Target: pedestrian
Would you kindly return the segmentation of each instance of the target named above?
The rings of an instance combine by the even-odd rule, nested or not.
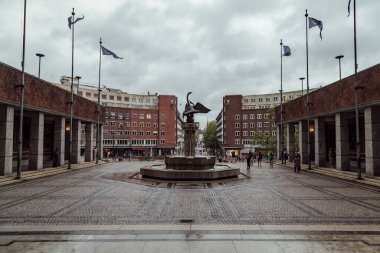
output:
[[[328,155],[329,156],[330,168],[334,168],[335,164],[335,153],[334,151],[330,146],[329,150]]]
[[[57,167],[58,165],[59,153],[57,147],[53,152],[53,167]]]
[[[250,170],[252,157],[253,157],[252,151],[250,150],[247,157],[247,170]]]
[[[257,156],[258,162],[258,166],[261,166],[262,156],[261,152],[260,150]]]
[[[283,156],[284,160],[284,163],[285,165],[288,159],[288,154],[285,149]]]
[[[300,173],[301,167],[301,158],[299,152],[297,152],[294,158],[294,172],[296,173]]]
[[[274,167],[273,166],[274,157],[273,152],[270,152],[268,156],[270,164],[270,167]]]

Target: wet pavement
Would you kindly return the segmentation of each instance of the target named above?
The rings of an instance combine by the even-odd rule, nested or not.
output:
[[[168,182],[152,180],[146,181],[134,174],[143,166],[152,162],[116,162],[102,165],[91,169],[79,170],[0,187],[0,252],[96,252],[122,252],[166,252],[380,252],[380,188],[365,186],[318,175],[303,172],[296,174],[291,171],[276,166],[272,169],[265,162],[262,167],[253,166],[252,171],[246,171],[244,163],[237,164],[247,176],[241,175],[238,179],[213,182]]]

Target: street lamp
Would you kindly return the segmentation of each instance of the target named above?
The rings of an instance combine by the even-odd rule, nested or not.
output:
[[[36,53],[36,56],[39,57],[39,61],[38,74],[38,78],[40,78],[40,70],[41,62],[41,58],[45,56],[44,54],[40,53]]]
[[[304,81],[305,77],[300,77],[299,80],[301,80],[302,90],[301,94],[302,94],[303,97],[303,79]]]
[[[82,77],[78,76],[76,76],[75,79],[77,79],[78,83],[77,84],[77,95],[79,92],[79,82]]]
[[[339,63],[339,75],[341,81],[341,59],[345,56],[343,55],[339,55],[334,58],[337,59],[338,59]]]

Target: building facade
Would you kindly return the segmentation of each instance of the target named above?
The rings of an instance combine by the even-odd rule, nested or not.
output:
[[[182,119],[178,117],[177,104],[177,97],[172,95],[161,95],[148,93],[147,95],[139,94],[129,94],[118,89],[114,89],[103,87],[100,96],[100,102],[106,109],[105,120],[103,135],[103,152],[104,156],[141,155],[157,156],[172,155],[176,153],[176,148],[179,149],[178,139],[179,123]],[[98,101],[98,90],[95,86],[83,85],[78,85],[77,91],[78,95],[93,101]],[[59,86],[65,89],[69,89],[71,79],[66,77],[62,77]]]

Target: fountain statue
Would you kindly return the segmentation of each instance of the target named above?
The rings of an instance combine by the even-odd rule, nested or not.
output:
[[[240,169],[234,167],[226,164],[216,164],[216,160],[215,156],[195,156],[196,134],[199,128],[199,123],[194,121],[194,114],[201,113],[207,113],[211,111],[199,102],[195,104],[189,100],[189,96],[193,92],[188,92],[186,97],[187,101],[183,115],[187,120],[182,124],[182,128],[184,131],[184,156],[171,156],[165,157],[165,165],[161,164],[150,165],[140,169],[140,172],[143,178],[155,178],[167,180],[212,180],[224,178],[238,177],[240,173]]]

